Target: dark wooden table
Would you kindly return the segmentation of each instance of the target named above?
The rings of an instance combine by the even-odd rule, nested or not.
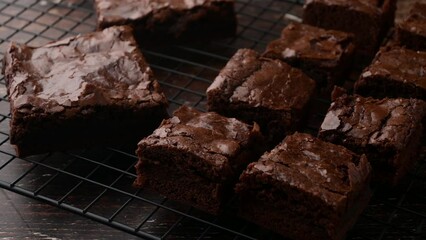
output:
[[[6,190],[0,189],[0,239],[44,239],[48,240],[65,239],[138,239],[134,236],[123,232],[85,218],[51,206],[29,198],[10,192]]]

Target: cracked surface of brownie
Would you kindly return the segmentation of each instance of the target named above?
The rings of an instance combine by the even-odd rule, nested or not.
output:
[[[395,98],[399,97],[406,98],[417,98],[426,100],[426,52],[416,51],[400,47],[393,46],[395,47],[383,47],[376,56],[372,64],[365,69],[355,84],[355,93],[365,96],[371,96],[377,98],[391,97]]]
[[[339,78],[343,77],[345,72],[350,68],[351,60],[354,50],[353,35],[348,33],[332,30],[328,30],[304,24],[296,23],[291,23],[283,29],[280,38],[269,43],[266,50],[263,54],[264,57],[283,60],[294,67],[302,69],[309,76],[316,81],[319,88],[323,88],[330,89]]]
[[[257,162],[251,163],[241,176],[236,188],[237,193],[240,197],[240,214],[248,220],[264,226],[292,239],[343,239],[346,232],[353,224],[368,202],[370,195],[369,184],[371,167],[364,155],[360,156],[343,147],[326,142],[307,134],[297,133],[286,137],[284,141],[271,151],[264,154]]]
[[[311,99],[314,94],[316,85],[314,80],[311,79],[300,70],[292,67],[286,63],[276,59],[263,58],[256,51],[248,49],[240,49],[229,61],[216,78],[207,90],[208,105],[209,111],[215,111],[229,117],[235,117],[249,123],[256,122],[260,125],[263,132],[269,136],[270,142],[274,145],[282,140],[285,134],[293,131],[301,125],[308,106]]]

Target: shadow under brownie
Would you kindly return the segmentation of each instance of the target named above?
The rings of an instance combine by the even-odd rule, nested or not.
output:
[[[135,41],[133,37],[131,28],[123,26],[108,28],[101,32],[96,32],[60,40],[38,48],[12,43],[5,55],[4,71],[11,107],[10,140],[16,147],[18,156],[23,156],[50,151],[64,150],[95,145],[132,143],[153,131],[167,115],[167,101]]]

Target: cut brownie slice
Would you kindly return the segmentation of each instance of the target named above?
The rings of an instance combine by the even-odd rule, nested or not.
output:
[[[408,172],[419,156],[419,150],[421,146],[421,139],[423,126],[422,121],[424,121],[426,113],[426,102],[416,99],[390,99],[386,98],[380,100],[358,96],[350,96],[343,94],[335,99],[330,108],[321,126],[319,133],[319,137],[323,139],[334,143],[343,145],[360,154],[362,153],[366,154],[373,168],[375,178],[378,182],[396,185],[404,175]]]
[[[421,50],[426,51],[426,4],[418,2],[413,5],[413,6],[407,19],[401,23],[397,27],[397,39],[400,44],[414,50]]]
[[[97,14],[97,20],[98,30],[115,25],[132,25],[135,30],[135,34],[137,38],[143,41],[149,40],[151,42],[168,40],[169,38],[174,39],[217,37],[225,37],[234,35],[236,31],[236,17],[234,9],[234,0],[205,0],[201,1],[195,0],[128,0],[124,1],[118,0],[95,0],[94,3]]]
[[[221,71],[207,91],[208,103],[209,110],[218,112],[229,117],[235,117],[249,123],[254,121],[259,123],[263,132],[270,137],[269,141],[274,145],[282,140],[285,134],[294,131],[301,124],[303,116],[307,109],[308,104],[314,93],[315,89],[315,81],[311,79],[301,71],[279,60],[275,60],[260,57],[258,53],[252,50],[246,49],[240,49],[230,60],[227,64]]]
[[[396,7],[396,0],[310,0],[306,2],[303,17],[303,22],[308,24],[313,25],[327,29],[332,29],[355,33],[355,44],[357,48],[357,56],[366,58],[358,61],[366,62],[373,57],[387,32],[394,22]]]
[[[426,52],[415,51],[398,47],[385,47],[380,50],[372,64],[364,70],[360,78],[355,84],[355,93],[365,96],[371,96],[377,98],[390,97],[395,98],[399,97],[406,98],[417,98],[426,100]]]
[[[263,151],[262,137],[257,124],[249,125],[232,118],[227,118],[212,112],[202,113],[189,107],[183,106],[176,111],[173,118],[164,120],[160,127],[151,135],[139,142],[137,153],[139,160],[136,166],[137,176],[135,184],[138,188],[146,186],[155,190],[172,199],[186,203],[215,215],[221,211],[223,203],[227,200],[238,177],[245,167],[252,161],[256,160]]]
[[[103,31],[69,38],[49,44],[39,48],[34,48],[12,42],[5,55],[4,70],[11,107],[10,140],[17,148],[17,155],[22,156],[49,151],[61,150],[108,143],[119,144],[136,141],[156,128],[167,114],[166,109],[168,103],[151,71],[134,40],[131,27],[112,27]]]
[[[239,182],[236,187],[236,191],[240,198],[240,214],[247,220],[258,224],[291,239],[303,240],[322,239],[338,240],[343,239],[346,233],[351,227],[368,203],[371,193],[369,186],[371,168],[365,156],[359,156],[343,147],[322,141],[307,134],[297,133],[288,137],[270,152],[264,154],[259,161],[250,164],[241,176]]]
[[[308,75],[317,82],[317,87],[330,89],[338,79],[342,78],[349,68],[354,48],[352,34],[333,30],[327,30],[303,24],[296,23],[292,23],[282,30],[281,38],[272,42],[268,45],[267,49],[263,56],[270,58],[283,60],[293,66],[302,69]]]

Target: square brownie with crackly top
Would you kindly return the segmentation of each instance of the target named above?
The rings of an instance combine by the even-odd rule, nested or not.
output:
[[[390,185],[396,185],[407,173],[419,157],[419,151],[421,147],[422,136],[426,113],[426,104],[423,100],[415,99],[393,98],[376,99],[369,97],[365,98],[357,95],[348,95],[343,91],[336,89],[334,102],[332,103],[320,128],[319,133],[320,138],[336,144],[340,144],[360,154],[366,154],[373,168],[374,174],[374,179],[376,182],[383,183]]]
[[[240,49],[229,61],[216,78],[207,90],[208,105],[209,111],[215,111],[229,117],[234,117],[249,123],[256,122],[261,126],[262,132],[268,136],[268,141],[272,147],[283,139],[285,135],[298,129],[302,124],[310,102],[315,92],[316,83],[299,69],[295,68],[280,60],[261,57],[256,51],[248,49]]]
[[[151,188],[170,198],[190,205],[213,214],[218,214],[222,209],[223,205],[230,196],[234,184],[245,167],[252,161],[256,160],[264,150],[263,138],[257,125],[248,125],[234,118],[227,118],[213,112],[203,113],[189,107],[183,106],[175,111],[172,118],[163,121],[160,127],[156,129],[154,133],[139,142],[137,152],[139,160],[136,166],[137,178],[134,185],[138,187],[146,187]]]
[[[296,133],[289,136],[271,151],[266,153],[256,162],[250,164],[242,174],[236,187],[236,191],[239,197],[240,215],[250,221],[272,230],[290,239],[306,240],[319,239],[341,240],[352,226],[367,205],[371,195],[369,185],[371,168],[365,155],[359,156],[344,147],[325,142],[308,134]]]
[[[280,39],[275,40],[268,44],[267,48],[263,55],[265,57],[282,60],[288,63],[294,67],[302,69],[305,73],[317,82],[318,88],[326,89],[330,90],[337,80],[340,80],[349,69],[354,51],[353,36],[352,34],[334,30],[328,30],[304,24],[296,23],[292,23],[285,27],[282,31]]]
[[[412,7],[410,11],[409,15],[404,21],[397,25],[397,39],[400,45],[401,45],[414,50],[419,50],[426,51],[426,3],[416,2]]]
[[[396,98],[400,97],[405,98],[416,98],[426,100],[426,52],[416,51],[400,47],[393,46],[395,47],[384,47],[379,51],[371,65],[365,69],[355,84],[355,93],[365,96],[371,96],[377,98],[382,98],[387,97]]]
[[[310,0],[305,2],[303,18],[303,22],[312,25],[328,29],[333,29],[353,33],[355,36],[356,54],[359,62],[366,63],[373,57],[385,36],[394,23],[396,8],[396,0]]]
[[[132,36],[132,28],[122,26],[109,28],[102,31],[72,37],[35,48],[13,42],[5,54],[3,73],[4,72],[11,106],[10,141],[16,147],[18,156],[23,156],[50,151],[64,150],[102,144],[121,144],[135,141],[148,134],[159,125],[162,119],[167,116],[167,100]]]

